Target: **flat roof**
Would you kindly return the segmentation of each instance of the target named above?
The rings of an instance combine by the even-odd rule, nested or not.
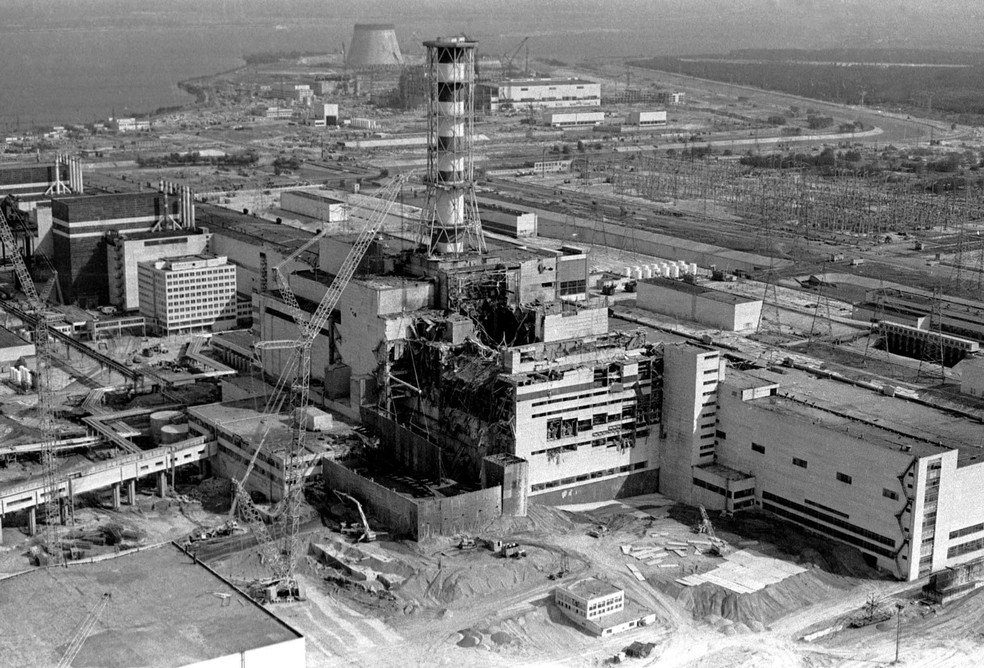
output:
[[[512,85],[537,86],[565,84],[573,85],[576,84],[595,84],[598,82],[577,78],[545,78],[541,79],[509,79],[498,83],[498,85]]]
[[[5,327],[0,326],[0,348],[4,348],[19,347],[27,345],[31,345],[30,342],[24,339]]]
[[[199,226],[207,228],[210,232],[220,234],[255,245],[278,249],[289,255],[306,243],[314,236],[312,232],[273,222],[213,205],[199,204],[196,210],[196,219]],[[300,258],[312,266],[317,266],[318,258],[318,249],[316,245],[303,252]]]
[[[0,598],[7,613],[0,616],[0,663],[9,666],[57,665],[78,628],[107,592],[112,596],[97,618],[73,665],[78,666],[167,668],[194,664],[301,638],[300,634],[170,543],[95,562],[33,570],[0,580]],[[214,594],[229,595],[225,601]]]
[[[282,192],[282,195],[289,195],[299,197],[305,199],[314,200],[320,203],[337,204],[346,204],[345,201],[329,195],[323,191],[319,190],[290,190]]]
[[[624,591],[605,581],[593,578],[583,579],[565,587],[570,594],[586,599],[591,599],[618,593]]]
[[[743,295],[716,290],[705,286],[664,277],[652,277],[639,282],[691,295],[696,295],[702,298],[728,304],[740,304],[757,302],[761,300]]]
[[[817,376],[798,369],[784,368],[783,374],[774,376],[779,384],[778,395],[749,400],[753,404],[790,415],[797,415],[828,428],[846,432],[858,438],[859,445],[875,445],[897,451],[903,446],[908,446],[914,456],[926,457],[952,450],[958,450],[958,467],[984,462],[984,443],[981,439],[982,421],[958,415],[954,412],[887,395],[848,383]],[[771,378],[771,373],[760,370],[755,374]]]

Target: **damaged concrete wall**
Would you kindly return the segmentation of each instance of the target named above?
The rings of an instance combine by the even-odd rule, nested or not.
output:
[[[542,323],[542,331],[537,335],[546,343],[568,339],[602,335],[608,333],[608,306],[601,306],[596,308],[583,308],[576,312],[566,312],[544,315]]]
[[[418,501],[418,539],[442,535],[446,536],[461,533],[475,532],[482,529],[501,515],[501,486],[495,486],[486,489],[465,493],[450,497],[422,500]]]
[[[371,407],[364,407],[362,411],[362,423],[372,432],[378,435],[380,440],[380,447],[386,454],[393,465],[401,465],[415,475],[436,477],[440,471],[440,448],[423,437],[385,417]]]
[[[384,525],[391,533],[409,535],[415,540],[441,535],[450,535],[478,530],[501,515],[501,486],[445,497],[422,499],[411,499],[385,487],[336,462],[327,460],[324,463],[324,477],[329,489],[344,491],[359,499],[367,512]]]
[[[323,463],[324,476],[329,489],[342,491],[350,494],[360,500],[365,506],[365,510],[379,521],[382,521],[391,532],[397,534],[410,534],[415,540],[418,536],[417,505],[413,500],[368,479],[334,461],[326,460]]]

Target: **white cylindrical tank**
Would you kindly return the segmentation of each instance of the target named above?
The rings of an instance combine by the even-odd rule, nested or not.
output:
[[[672,265],[669,269],[669,278],[680,278],[680,268],[676,265]]]
[[[643,278],[643,274],[642,267],[640,266],[635,266],[633,269],[633,274],[634,278],[639,279]]]
[[[160,445],[170,445],[187,439],[189,434],[189,428],[188,424],[170,424],[162,427]]]
[[[20,372],[18,368],[12,366],[9,370],[9,379],[11,383],[18,384],[21,382]]]
[[[627,277],[631,278],[632,274],[632,270],[631,267],[623,267],[623,268],[622,272],[625,277]]]
[[[647,265],[647,266],[644,267],[643,272],[643,277],[648,279],[653,277],[653,272],[651,267]]]
[[[32,386],[33,378],[34,374],[28,369],[23,369],[21,376],[21,386],[25,389],[30,389]]]
[[[155,444],[162,444],[162,431],[165,426],[181,423],[186,421],[184,413],[180,411],[173,410],[155,411],[150,416],[150,426],[151,438]]]
[[[698,267],[696,263],[690,263],[689,267],[689,271],[692,275],[696,276],[698,272]]]

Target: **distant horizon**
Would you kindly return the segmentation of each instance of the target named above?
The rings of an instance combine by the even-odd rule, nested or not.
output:
[[[900,0],[890,5],[880,0],[618,0],[602,5],[592,0],[543,0],[530,6],[525,0],[501,0],[494,3],[454,0],[365,0],[359,3],[324,0],[71,0],[0,0],[5,19],[0,29],[4,54],[0,69],[0,86],[9,93],[0,114],[0,126],[85,122],[108,117],[114,107],[119,114],[144,113],[189,102],[191,98],[176,87],[181,80],[214,74],[243,64],[243,55],[266,51],[307,51],[336,54],[350,39],[355,23],[393,23],[402,52],[419,55],[424,39],[463,33],[478,41],[480,54],[495,56],[511,52],[527,36],[531,59],[553,58],[575,63],[587,60],[726,53],[739,49],[914,48],[980,51],[984,24],[984,7],[966,0]]]

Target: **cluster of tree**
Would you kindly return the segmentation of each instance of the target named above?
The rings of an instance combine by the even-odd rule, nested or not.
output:
[[[929,108],[966,115],[984,115],[984,88],[980,84],[984,76],[984,61],[979,54],[970,54],[957,68],[951,63],[922,67],[846,64],[860,62],[837,57],[832,53],[819,52],[810,59],[804,57],[795,62],[788,58],[762,59],[755,62],[711,59],[684,59],[673,57],[659,57],[628,64],[732,83],[747,85],[846,104],[867,104]],[[951,60],[960,60],[960,55],[953,55]]]
[[[274,173],[279,176],[285,172],[292,172],[300,168],[301,164],[300,159],[295,156],[285,157],[287,156],[280,156],[273,161]]]
[[[192,152],[181,154],[175,152],[161,156],[151,156],[137,155],[137,166],[144,168],[153,168],[173,166],[194,165],[229,166],[241,166],[255,164],[259,158],[258,153],[252,150],[248,150],[240,153],[217,156],[203,156],[197,152]]]

